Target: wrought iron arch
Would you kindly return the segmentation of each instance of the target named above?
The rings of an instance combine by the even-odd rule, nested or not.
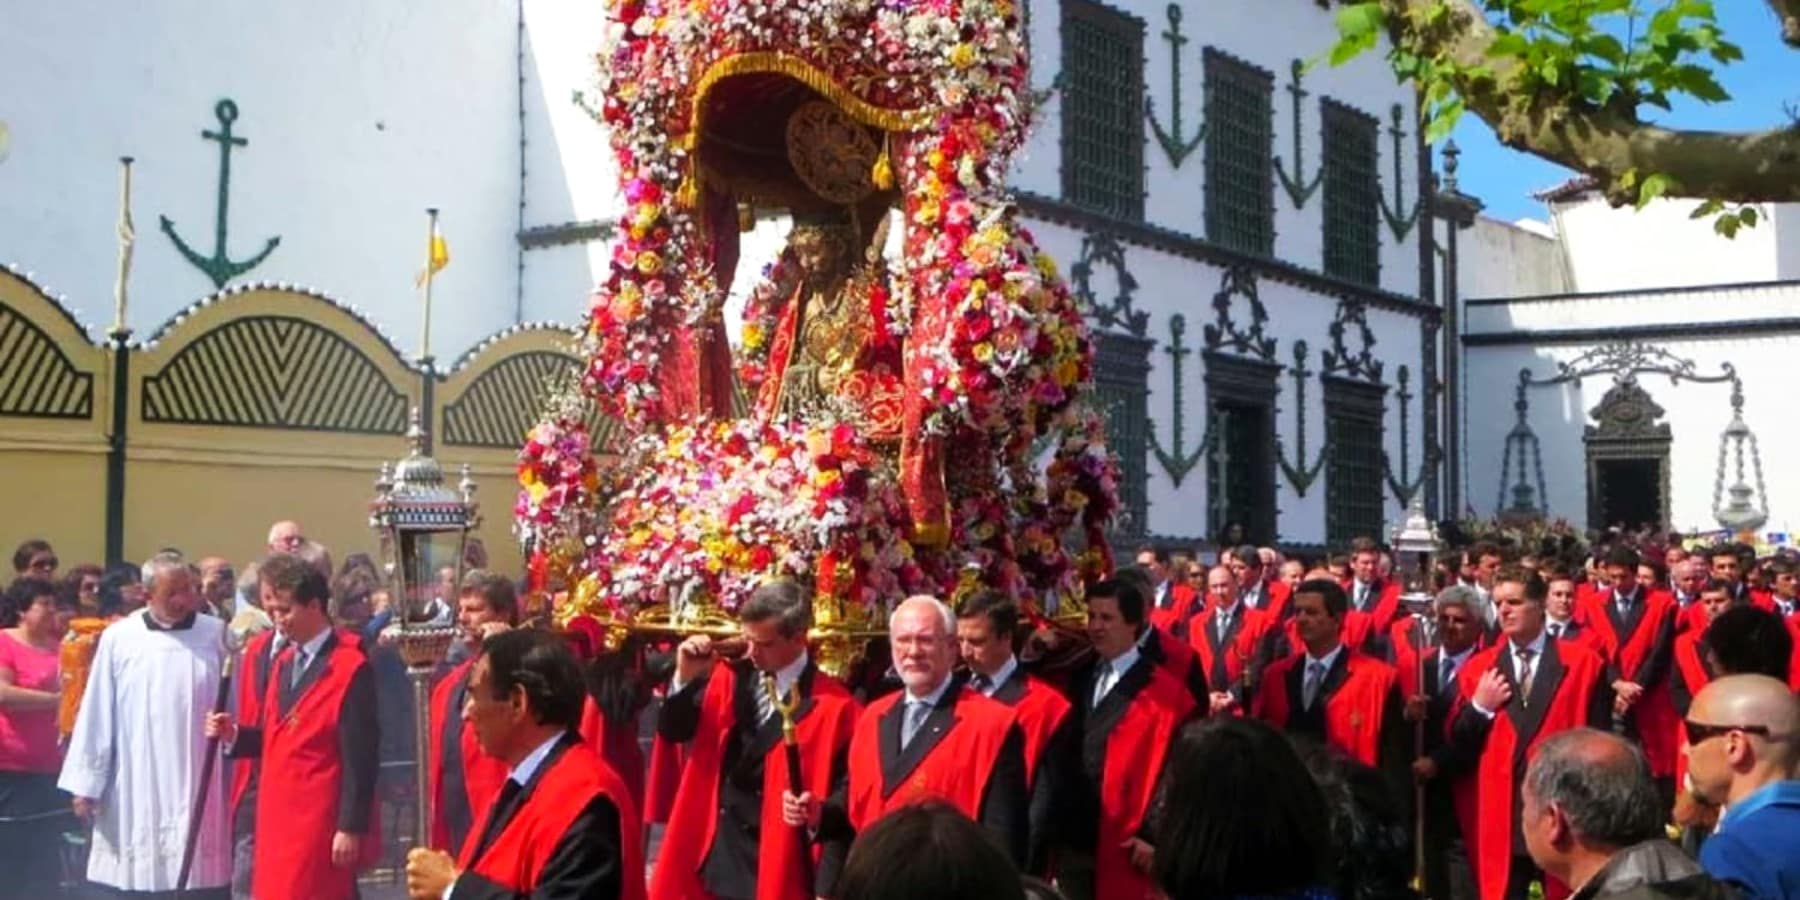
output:
[[[1100,328],[1110,330],[1122,328],[1134,337],[1144,338],[1148,329],[1149,313],[1136,309],[1134,295],[1139,284],[1127,268],[1125,247],[1115,235],[1098,231],[1084,237],[1079,257],[1070,270],[1071,291],[1087,306],[1088,314]],[[1095,264],[1104,264],[1112,269],[1116,276],[1117,294],[1104,304],[1095,295],[1091,284]]]
[[[257,316],[234,320],[208,331],[179,351],[159,372],[145,377],[142,390],[143,419],[148,422],[397,434],[404,433],[409,400],[356,345],[312,320],[289,316]]]
[[[1712,513],[1722,526],[1735,529],[1760,527],[1767,518],[1767,497],[1758,441],[1743,419],[1744,394],[1742,381],[1731,362],[1721,362],[1718,374],[1701,374],[1693,361],[1674,354],[1664,348],[1636,341],[1620,341],[1597,346],[1566,362],[1558,363],[1555,374],[1540,379],[1527,368],[1521,369],[1515,395],[1516,422],[1504,441],[1497,509],[1513,515],[1531,516],[1539,514],[1538,498],[1547,498],[1547,486],[1543,472],[1540,442],[1529,424],[1529,389],[1567,384],[1580,385],[1583,379],[1605,373],[1614,377],[1614,391],[1635,389],[1643,392],[1637,381],[1639,375],[1663,375],[1676,387],[1684,381],[1700,384],[1730,384],[1731,419],[1721,435],[1715,473]],[[1734,472],[1729,489],[1725,483],[1728,467]],[[1512,505],[1506,504],[1509,491],[1512,495]],[[1754,488],[1745,478],[1754,477]]]
[[[1212,352],[1227,350],[1235,354],[1254,356],[1266,362],[1274,362],[1277,340],[1265,335],[1265,326],[1269,319],[1266,307],[1260,299],[1256,273],[1245,266],[1233,266],[1224,271],[1219,288],[1213,295],[1211,304],[1215,312],[1215,321],[1203,329],[1207,351]],[[1234,297],[1244,298],[1249,320],[1247,326],[1239,324],[1233,317]]]
[[[80,370],[48,334],[22,312],[5,303],[0,303],[0,415],[41,418],[86,419],[92,415],[93,391],[93,374]]]

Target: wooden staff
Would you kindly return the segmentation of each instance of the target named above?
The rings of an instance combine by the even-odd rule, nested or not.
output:
[[[802,776],[802,765],[795,718],[801,701],[796,684],[785,696],[779,691],[774,675],[764,673],[762,680],[763,689],[782,721],[783,742],[788,772],[789,789],[796,797],[804,793],[804,782]],[[810,885],[813,878],[811,857],[809,848],[810,842],[805,826],[796,826],[800,839],[800,860],[806,883]]]
[[[190,812],[185,845],[175,889],[177,895],[185,892],[196,852],[202,822],[204,817],[213,769],[220,750],[220,735],[208,739],[194,805]],[[246,633],[228,627],[224,633],[224,654],[216,697],[211,712],[215,714],[223,713],[226,709],[233,672],[246,639]]]

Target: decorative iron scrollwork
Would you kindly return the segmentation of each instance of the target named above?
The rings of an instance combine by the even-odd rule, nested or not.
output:
[[[1259,298],[1257,280],[1254,272],[1244,267],[1234,266],[1224,271],[1219,290],[1213,295],[1212,306],[1216,315],[1215,322],[1206,326],[1203,331],[1207,349],[1214,352],[1226,347],[1240,355],[1252,355],[1272,363],[1275,355],[1276,339],[1264,335],[1264,329],[1269,317],[1266,308]],[[1232,316],[1233,296],[1241,296],[1247,300],[1250,320],[1247,328],[1240,327]]]
[[[1373,382],[1380,382],[1385,364],[1372,354],[1377,340],[1367,320],[1367,306],[1359,300],[1345,298],[1340,300],[1334,319],[1328,331],[1333,347],[1322,354],[1326,373],[1364,379]],[[1353,355],[1345,343],[1347,332],[1352,330],[1356,332],[1360,347]]]
[[[1103,329],[1123,328],[1134,337],[1144,338],[1150,314],[1136,309],[1133,295],[1139,284],[1126,266],[1124,246],[1114,235],[1102,232],[1084,236],[1079,259],[1070,269],[1071,291],[1087,305],[1090,317]],[[1109,266],[1115,274],[1117,294],[1104,304],[1094,294],[1092,283],[1094,266],[1099,263]]]

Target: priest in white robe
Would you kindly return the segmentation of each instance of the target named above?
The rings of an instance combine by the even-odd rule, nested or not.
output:
[[[154,566],[148,607],[109,626],[101,635],[58,785],[72,795],[76,813],[93,824],[87,879],[122,892],[152,896],[175,891],[207,745],[203,732],[204,719],[216,699],[224,654],[224,623],[199,613],[198,580],[185,564],[158,562]],[[231,867],[231,850],[224,766],[215,761],[186,897],[227,898]]]

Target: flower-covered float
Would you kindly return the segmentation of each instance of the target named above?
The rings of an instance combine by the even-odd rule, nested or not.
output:
[[[584,340],[585,370],[554,402],[521,451],[518,518],[540,570],[557,569],[571,589],[555,610],[562,623],[589,616],[610,629],[673,633],[732,629],[730,611],[765,579],[790,576],[814,585],[821,659],[842,663],[884,625],[886,608],[911,592],[948,593],[983,583],[1031,600],[1039,612],[1079,618],[1083,583],[1111,567],[1102,531],[1116,506],[1115,470],[1096,417],[1079,402],[1090,385],[1092,346],[1077,304],[1022,226],[1002,180],[1026,129],[1030,102],[1019,10],[1011,0],[611,0],[608,36],[598,55],[597,114],[610,133],[626,201],[606,276],[592,297]],[[721,311],[738,259],[741,221],[778,209],[793,219],[787,244],[751,294],[734,349]],[[583,404],[598,403],[626,434],[602,472]]]

